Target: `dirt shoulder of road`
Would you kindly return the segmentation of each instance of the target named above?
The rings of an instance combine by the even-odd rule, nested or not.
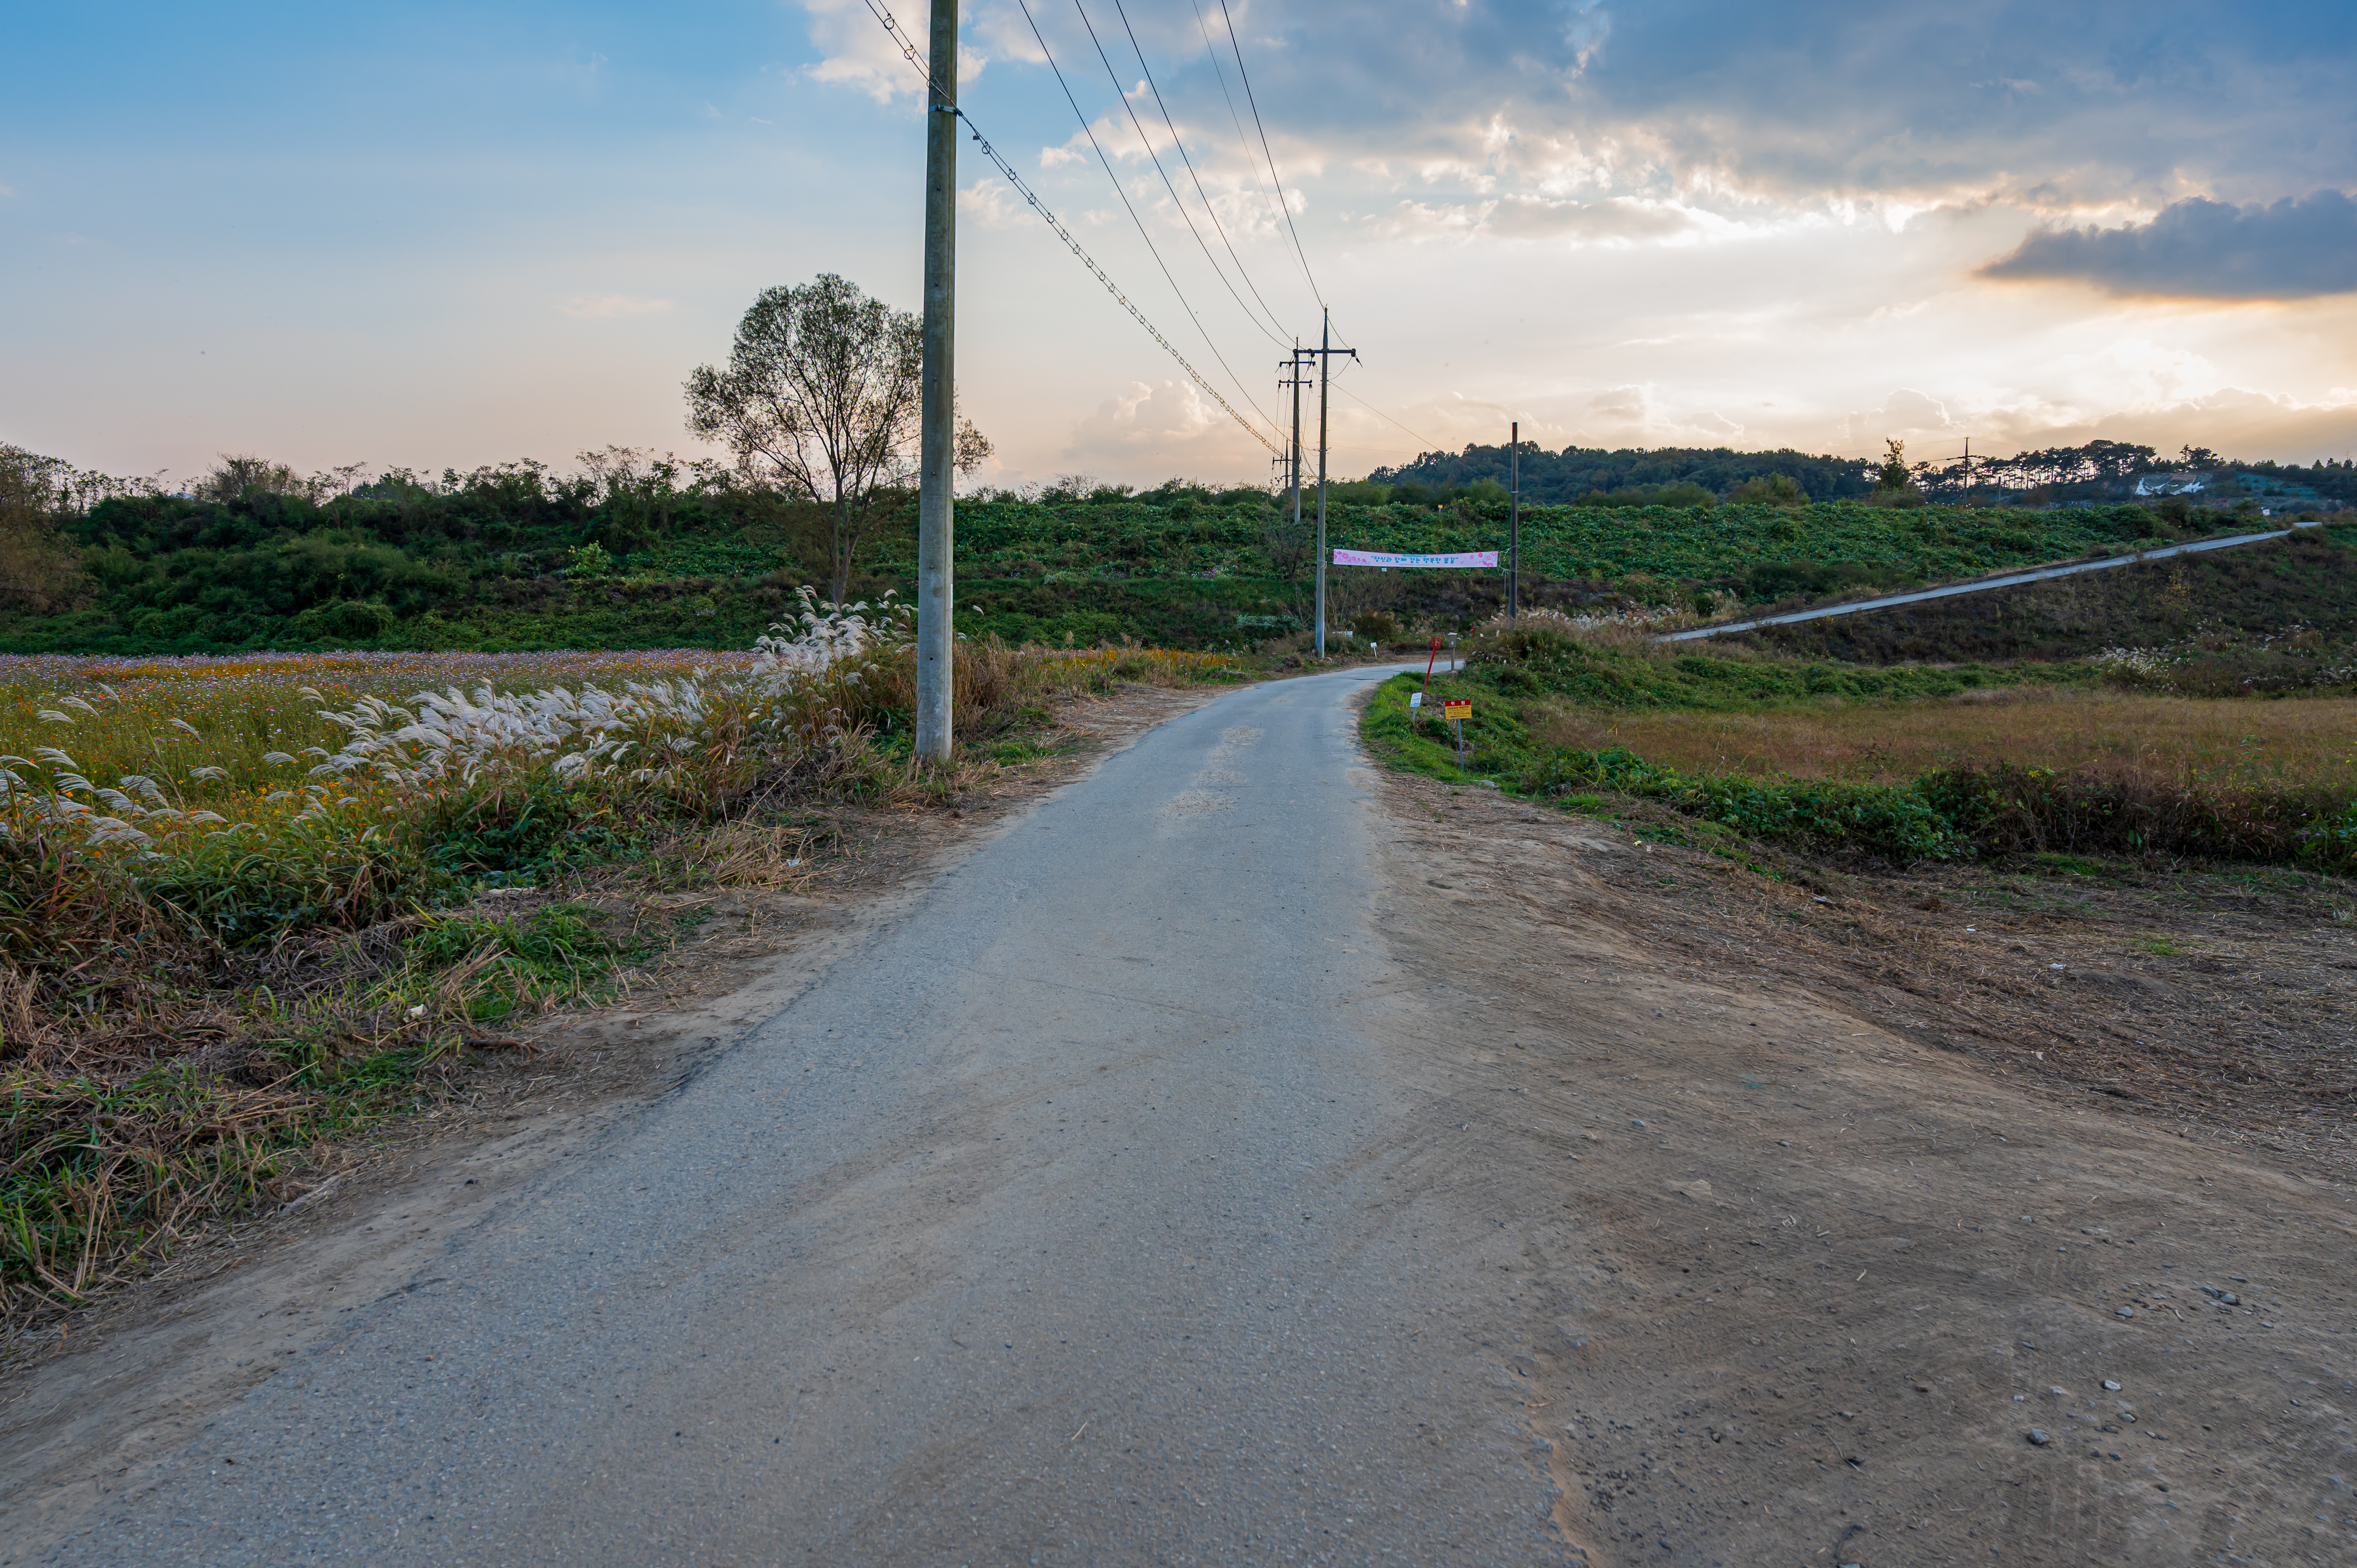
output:
[[[995,833],[1157,724],[1214,700],[1222,689],[1135,687],[1060,704],[1035,758],[996,771],[944,808],[827,810],[830,853],[820,874],[790,890],[726,889],[678,897],[651,911],[699,918],[695,932],[611,1007],[554,1012],[516,1031],[525,1047],[473,1065],[448,1102],[427,1113],[383,1123],[369,1137],[309,1150],[301,1190],[274,1211],[211,1229],[138,1283],[17,1338],[0,1377],[0,1564],[27,1560],[94,1505],[186,1442],[212,1413],[328,1336],[350,1307],[412,1286],[456,1237],[480,1224],[519,1187],[593,1149],[641,1106],[675,1090],[727,1045],[822,981],[833,961],[908,911],[933,881]]]
[[[2153,875],[1886,875],[1712,853],[1667,816],[1595,820],[1419,778],[1377,774],[1386,895],[1376,918],[1412,1004],[1395,1008],[1392,1058],[1419,1090],[1414,1182],[1479,1213],[1466,1242],[1515,1306],[1488,1324],[1501,1412],[1549,1447],[1563,1535],[1592,1562],[2104,1563],[2348,1561],[2357,1553],[2357,1502],[2345,1484],[2357,1451],[2357,1208],[2352,1208],[2350,929],[2334,917],[2345,886]]]

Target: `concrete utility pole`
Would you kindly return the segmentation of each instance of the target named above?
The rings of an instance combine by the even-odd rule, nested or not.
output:
[[[930,40],[921,383],[916,710],[914,715],[914,753],[921,762],[946,763],[952,754],[954,659],[953,500],[955,415],[953,362],[957,42],[957,0],[932,0]]]
[[[1303,383],[1299,370],[1302,354],[1297,338],[1293,351],[1286,363],[1287,383],[1291,390],[1292,433],[1289,446],[1289,484],[1292,518],[1291,539],[1297,542],[1302,523],[1302,458],[1300,389]],[[1322,658],[1324,650],[1323,595],[1323,560],[1316,564],[1317,581],[1316,651]]]
[[[1318,454],[1317,529],[1317,603],[1318,652],[1322,659],[1325,650],[1327,618],[1326,578],[1329,555],[1327,539],[1328,404],[1330,376],[1330,309],[1323,312],[1319,356]]]
[[[1326,496],[1328,458],[1328,410],[1331,357],[1340,353],[1358,359],[1355,349],[1334,349],[1330,342],[1330,309],[1321,328],[1321,346],[1315,349],[1302,349],[1297,343],[1288,363],[1294,389],[1293,424],[1294,519],[1297,538],[1301,521],[1300,482],[1302,465],[1299,389],[1304,382],[1298,371],[1302,362],[1315,359],[1319,365],[1318,465],[1315,576],[1316,589],[1316,652],[1321,660],[1325,654],[1327,639],[1327,578],[1328,562]]]
[[[1519,422],[1512,422],[1510,426],[1510,533],[1506,600],[1507,618],[1511,623],[1518,615],[1519,557]]]

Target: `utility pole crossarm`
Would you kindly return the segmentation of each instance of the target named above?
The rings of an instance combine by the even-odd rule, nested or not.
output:
[[[1323,659],[1327,643],[1327,575],[1329,557],[1327,526],[1328,442],[1328,415],[1331,360],[1336,355],[1347,355],[1355,360],[1359,358],[1356,349],[1336,349],[1330,342],[1330,308],[1322,311],[1320,348],[1304,350],[1297,345],[1291,362],[1297,368],[1302,361],[1315,358],[1319,369],[1318,500],[1316,535],[1316,653]],[[1296,487],[1295,521],[1297,529],[1300,520],[1299,491],[1299,410],[1297,381],[1295,413]]]

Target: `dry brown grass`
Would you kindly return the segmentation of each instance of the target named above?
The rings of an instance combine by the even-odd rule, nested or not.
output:
[[[817,842],[821,836],[815,830],[789,824],[767,824],[757,822],[730,822],[705,834],[703,851],[711,880],[718,886],[763,890],[803,891],[818,875]]]
[[[1980,689],[1938,702],[1846,705],[1830,700],[1808,709],[1742,713],[1609,712],[1559,707],[1534,722],[1534,736],[1546,744],[1587,750],[1622,746],[1649,761],[1690,772],[1884,782],[1909,780],[1936,768],[2001,764],[2190,781],[2214,788],[2275,789],[2357,783],[2357,698],[2272,701],[2183,698],[2085,689]]]

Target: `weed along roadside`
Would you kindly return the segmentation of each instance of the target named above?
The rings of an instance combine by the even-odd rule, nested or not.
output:
[[[54,660],[22,676],[0,727],[0,1069],[7,1096],[0,1181],[0,1283],[12,1327],[38,1326],[167,1261],[196,1233],[313,1187],[328,1171],[317,1154],[454,1101],[485,1056],[528,1059],[542,1048],[545,1014],[627,1001],[719,912],[755,893],[802,897],[853,876],[870,843],[845,824],[914,811],[955,814],[1071,749],[1058,715],[1075,700],[1135,682],[1178,688],[1233,677],[1231,659],[1146,650],[1052,650],[961,644],[956,688],[962,751],[950,770],[915,770],[906,762],[909,662],[904,618],[891,607],[822,607],[806,598],[801,618],[720,667],[617,667],[614,655],[430,660],[430,688],[400,660],[319,656],[77,670]]]
[[[2090,720],[2137,730],[2146,716],[2132,701],[2107,714],[2095,665],[1863,668],[1680,653],[1624,636],[1601,643],[1571,618],[1540,613],[1477,639],[1466,671],[1427,701],[1413,677],[1395,677],[1373,700],[1363,725],[1370,741],[1406,766],[1432,769],[1453,746],[1453,768],[1524,797],[1556,800],[1591,790],[1643,798],[1752,839],[1882,855],[1900,862],[2006,853],[2078,852],[2198,856],[2346,874],[2357,869],[2357,778],[2329,741],[2352,703],[2327,697],[2265,715],[2272,721],[2322,716],[2325,745],[2309,773],[2204,768],[2190,755],[2126,757],[2086,750]],[[1915,752],[1947,761],[1904,780],[1803,776],[1735,756],[1726,771],[1691,772],[1619,746],[1582,746],[1555,737],[1613,736],[1618,716],[1651,740],[1726,730],[1729,715],[1760,714],[1760,734],[1823,727],[1826,704],[1873,703],[1849,725],[1903,735],[1927,708],[1965,698],[2010,699],[2009,714],[2021,728],[2046,727],[2027,754],[2012,744],[1973,754],[1986,727],[1956,724],[1957,738],[1918,740]],[[1485,698],[1469,753],[1457,714],[1471,715],[1473,692]],[[1454,734],[1437,737],[1418,716],[1437,708]]]

